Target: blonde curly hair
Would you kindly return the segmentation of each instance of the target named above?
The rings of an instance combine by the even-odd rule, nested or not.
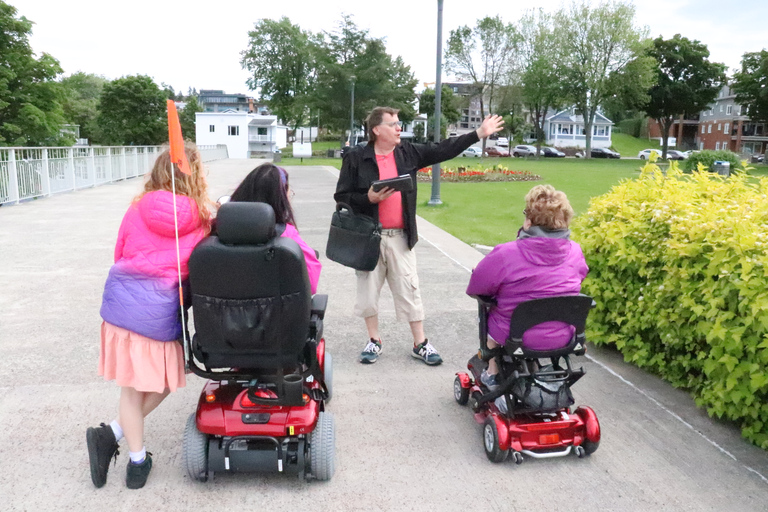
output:
[[[194,144],[187,142],[185,146],[185,151],[192,174],[188,175],[181,172],[175,163],[174,168],[175,188],[176,194],[192,198],[197,206],[200,220],[205,224],[210,223],[212,204],[208,196],[207,184],[201,155]],[[147,175],[143,192],[135,198],[134,202],[138,201],[147,193],[160,190],[172,192],[170,149],[165,149],[156,159],[151,172]]]
[[[573,217],[574,213],[565,193],[557,190],[550,185],[536,185],[525,195],[525,215],[532,225],[538,226],[547,230],[552,230],[567,229]]]

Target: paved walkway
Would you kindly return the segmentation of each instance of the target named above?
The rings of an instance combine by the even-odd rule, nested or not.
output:
[[[427,314],[426,332],[446,361],[441,367],[427,367],[411,357],[408,325],[396,324],[390,294],[385,289],[381,319],[385,350],[377,364],[364,367],[356,361],[366,337],[362,320],[352,316],[354,272],[325,259],[320,289],[330,295],[324,333],[334,357],[334,398],[328,407],[336,416],[338,469],[330,483],[305,483],[284,475],[218,475],[211,485],[189,481],[181,465],[181,440],[186,418],[194,409],[203,380],[191,375],[187,387],[170,396],[146,421],[146,443],[156,463],[145,490],[128,491],[123,484],[127,454],[125,447],[104,488],[96,489],[90,483],[84,429],[115,417],[119,390],[96,375],[100,299],[120,220],[132,197],[141,189],[137,179],[0,209],[0,505],[0,510],[75,510],[79,511],[158,510],[400,510],[705,511],[765,511],[768,507],[768,454],[744,442],[735,428],[709,419],[687,395],[622,362],[615,352],[593,349],[583,361],[588,375],[573,388],[577,403],[594,407],[604,429],[601,447],[591,458],[528,459],[520,466],[487,462],[481,443],[481,429],[468,409],[457,405],[452,396],[452,380],[476,349],[475,303],[463,294],[471,269],[483,255],[425,222],[420,225],[421,241],[416,248]],[[290,167],[299,228],[309,244],[323,252],[333,206],[335,170],[322,167]],[[228,194],[254,165],[254,161],[230,160],[210,163],[211,196]]]

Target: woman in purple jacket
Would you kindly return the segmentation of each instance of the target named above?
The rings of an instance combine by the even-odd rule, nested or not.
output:
[[[569,239],[570,232],[568,228],[574,213],[565,194],[549,185],[537,185],[530,190],[525,198],[525,220],[516,240],[496,246],[474,269],[466,293],[470,295],[490,295],[496,299],[497,305],[491,309],[488,321],[488,348],[495,348],[504,345],[508,337],[510,318],[517,305],[525,301],[563,295],[574,295],[580,293],[581,283],[589,271],[580,246]],[[561,322],[546,322],[527,330],[523,337],[523,344],[530,349],[546,350],[563,346],[572,338],[574,328]],[[490,389],[497,387],[498,368],[495,359],[490,359],[487,371],[481,375],[481,382]]]
[[[170,392],[185,386],[185,366],[182,346],[178,341],[182,335],[180,316],[179,278],[186,279],[188,275],[187,263],[194,246],[208,234],[210,223],[209,201],[201,156],[195,147],[189,146],[185,149],[192,175],[183,174],[174,166],[175,196],[172,191],[171,161],[168,149],[158,156],[144,186],[144,190],[131,204],[121,223],[114,252],[114,264],[111,268],[105,285],[100,313],[102,317],[99,373],[107,380],[114,380],[121,388],[118,417],[108,425],[87,429],[86,435],[92,481],[96,487],[102,487],[106,482],[110,460],[118,455],[118,444],[124,436],[128,445],[130,460],[127,467],[126,486],[135,490],[144,486],[152,466],[151,454],[144,448],[144,418],[161,403]],[[176,226],[178,226],[178,246],[176,240]]]

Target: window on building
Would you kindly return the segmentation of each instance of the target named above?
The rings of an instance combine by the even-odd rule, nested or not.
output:
[[[724,126],[724,133],[728,134],[729,132],[730,125],[729,123],[725,123]]]
[[[708,126],[707,133],[711,133],[712,125],[713,124],[709,124]]]
[[[727,105],[726,110],[726,114],[728,115],[732,115],[733,106],[731,105]]]
[[[703,111],[702,113],[702,117],[706,117],[707,115],[707,111]]]
[[[720,148],[720,142],[716,142],[715,149],[715,150],[719,150]]]
[[[718,126],[717,131],[722,131],[722,124],[720,123],[718,123]]]
[[[209,132],[213,133],[214,131],[215,133],[215,125],[209,125]]]
[[[721,103],[719,110],[720,113],[724,112],[723,111],[723,106]]]
[[[257,134],[261,136],[266,136],[267,134],[267,128],[265,127],[258,127],[257,130]]]
[[[239,136],[239,126],[235,125],[231,125],[229,126],[228,127],[228,135],[233,136]]]
[[[704,134],[705,132],[705,127],[706,129],[705,125],[702,125],[701,128],[701,133]]]

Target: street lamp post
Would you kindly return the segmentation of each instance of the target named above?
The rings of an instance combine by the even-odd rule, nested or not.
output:
[[[442,71],[441,67],[442,57],[442,22],[443,0],[438,0],[437,35],[436,66],[435,99],[434,130],[433,139],[435,143],[440,142],[441,108],[441,92],[442,86],[441,79]],[[442,204],[440,197],[440,163],[432,165],[432,193],[428,205],[436,206]]]
[[[351,100],[350,123],[350,130],[349,141],[351,147],[353,143],[354,117],[354,96],[355,82],[356,78],[353,74],[350,78],[351,82]]]

